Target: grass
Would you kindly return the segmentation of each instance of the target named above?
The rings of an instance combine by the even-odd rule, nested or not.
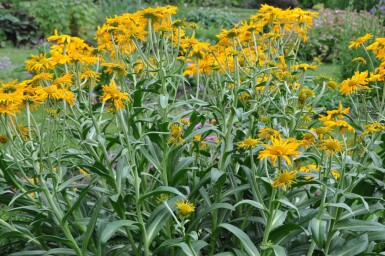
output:
[[[343,68],[339,65],[331,64],[323,64],[319,66],[318,66],[317,70],[309,70],[307,71],[307,75],[312,76],[320,75],[321,74],[330,76],[334,78],[338,81],[340,81],[342,80],[341,73],[341,68]]]
[[[28,78],[30,76],[24,72],[24,67],[23,69],[24,61],[32,54],[38,54],[38,47],[27,47],[15,48],[11,46],[7,46],[4,48],[0,48],[0,64],[5,57],[9,58],[10,64],[6,68],[0,69],[0,81],[4,82],[8,82],[16,79],[21,80]]]

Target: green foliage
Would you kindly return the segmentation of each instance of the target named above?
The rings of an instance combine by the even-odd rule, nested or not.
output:
[[[92,0],[70,0],[66,1],[56,0],[37,0],[31,1],[31,5],[28,9],[30,12],[36,19],[39,24],[42,31],[47,37],[54,33],[55,28],[61,33],[70,34],[76,36],[80,35],[85,36],[88,34],[90,29],[94,30],[96,22],[97,7],[95,5]]]
[[[381,21],[376,17],[365,12],[358,13],[351,11],[346,11],[325,9],[320,11],[318,18],[314,20],[314,25],[309,31],[307,42],[303,43],[299,55],[303,59],[309,61],[315,57],[319,58],[322,62],[340,64],[342,68],[342,78],[350,77],[356,69],[358,63],[352,63],[352,60],[357,57],[362,57],[368,59],[366,52],[362,49],[352,50],[348,48],[351,41],[370,32],[374,37],[379,37],[384,35],[385,31],[381,24]],[[361,65],[361,70],[368,67]]]
[[[0,12],[0,47],[5,47],[7,40],[11,41],[17,48],[21,45],[32,44],[38,40],[41,35],[39,32],[39,28],[33,17],[30,16],[25,12],[19,9],[14,8],[10,5],[4,5],[0,4]]]
[[[223,29],[228,29],[238,23],[240,19],[239,16],[233,13],[228,9],[222,9],[207,7],[182,8],[177,17],[186,19],[186,21],[193,22],[199,25],[196,31],[196,37],[200,40],[212,42],[214,43],[218,41],[218,38],[215,36]]]

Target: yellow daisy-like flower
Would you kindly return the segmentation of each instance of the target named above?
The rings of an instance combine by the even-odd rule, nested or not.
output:
[[[348,95],[352,93],[356,93],[359,90],[367,90],[371,89],[365,84],[368,84],[367,78],[368,76],[368,71],[362,72],[356,71],[353,76],[354,77],[342,81],[340,89],[340,93],[343,95]]]
[[[338,120],[336,121],[325,121],[324,123],[327,127],[332,128],[334,127],[339,128],[341,134],[344,134],[346,130],[353,133],[355,132],[355,130],[350,124],[343,120]]]
[[[250,137],[248,137],[248,138],[242,141],[238,144],[238,148],[241,149],[250,149],[255,147],[260,141],[259,139],[254,139]]]
[[[313,164],[310,164],[306,166],[302,166],[299,168],[299,172],[311,173],[315,171],[318,171],[319,167],[318,169],[317,165]],[[313,180],[314,178],[310,176],[305,176],[305,179],[308,180]]]
[[[341,175],[339,171],[335,170],[332,170],[331,172],[334,178],[335,180],[336,178],[336,180],[340,178]]]
[[[283,170],[281,173],[280,171],[278,175],[273,181],[273,182],[272,186],[275,188],[282,187],[285,191],[292,186],[290,185],[296,182],[294,180],[297,176],[297,171],[291,171]]]
[[[258,157],[259,159],[263,159],[269,157],[271,161],[274,166],[278,158],[281,157],[285,159],[290,166],[293,165],[291,161],[290,156],[295,157],[302,152],[296,150],[302,144],[293,139],[288,139],[284,140],[281,138],[272,138],[272,144],[262,144],[264,145],[266,149],[260,152]]]
[[[326,84],[327,87],[333,90],[337,88],[338,87],[338,83],[337,82],[333,80],[329,80]]]
[[[182,218],[188,217],[189,215],[195,211],[195,207],[194,204],[188,202],[190,201],[182,199],[180,201],[176,201],[176,205],[178,210],[178,216]]]
[[[183,132],[182,126],[178,123],[172,123],[170,127],[171,138],[168,142],[168,144],[173,144],[182,143],[185,141],[181,138],[182,134],[182,130]]]
[[[0,143],[4,144],[7,143],[8,139],[6,135],[0,135]]]
[[[315,142],[316,136],[315,138],[314,134],[309,132],[310,133],[305,133],[303,136],[302,141],[301,139],[301,144],[306,148],[307,148],[314,144]]]
[[[264,127],[266,128],[261,128],[259,131],[259,138],[262,139],[271,140],[269,139],[273,137],[275,138],[279,138],[281,136],[279,132],[279,131],[276,130],[268,127]]]
[[[128,93],[124,92],[125,93],[122,92],[118,89],[114,80],[111,80],[110,85],[104,85],[103,88],[103,93],[100,97],[100,100],[104,103],[109,100],[112,100],[116,110],[125,108],[124,107],[124,101],[130,102],[130,98],[128,97]]]
[[[372,34],[367,34],[363,36],[358,38],[355,40],[350,42],[349,48],[354,48],[358,49],[357,48],[368,40],[372,38],[373,37]]]
[[[366,64],[367,63],[365,59],[361,57],[357,57],[353,59],[352,62],[360,62],[364,64]]]
[[[363,135],[375,133],[380,132],[385,130],[385,126],[378,122],[374,122],[376,123],[369,124],[364,126],[364,130],[366,130],[361,134]]]
[[[341,152],[343,149],[343,145],[341,141],[334,139],[325,139],[327,140],[322,140],[319,149],[322,150],[326,150],[328,155],[332,155],[330,154]]]
[[[164,201],[168,200],[170,197],[170,195],[166,194],[160,194],[156,199],[156,203],[159,204],[160,204]]]

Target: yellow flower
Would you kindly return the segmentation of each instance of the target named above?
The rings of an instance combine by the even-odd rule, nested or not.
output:
[[[262,144],[264,145],[266,149],[260,152],[258,157],[259,159],[263,159],[269,157],[274,167],[277,160],[279,156],[285,159],[291,167],[292,163],[289,157],[290,156],[296,157],[297,155],[301,153],[302,152],[297,151],[297,149],[301,144],[295,140],[293,139],[288,139],[284,140],[281,138],[272,138],[272,143],[271,145],[267,144]]]
[[[355,130],[350,124],[343,120],[339,120],[335,121],[331,120],[329,121],[325,121],[324,123],[327,127],[331,128],[336,127],[340,129],[340,133],[343,134],[344,134],[346,130],[353,133],[355,132]]]
[[[340,93],[343,95],[348,95],[352,93],[356,93],[359,89],[366,90],[371,89],[365,84],[368,84],[367,78],[368,76],[368,71],[362,72],[356,71],[353,76],[354,77],[342,81],[340,89]]]
[[[125,93],[122,92],[118,89],[114,80],[111,80],[110,85],[104,85],[103,88],[103,93],[100,97],[101,101],[104,103],[109,100],[112,100],[116,110],[125,108],[124,107],[124,101],[130,102],[130,98],[128,97],[128,93],[124,92]]]
[[[183,129],[179,123],[172,123],[170,127],[171,138],[168,142],[168,144],[172,144],[182,143],[185,141],[181,138]]]
[[[280,136],[279,130],[278,132],[277,130],[270,128],[267,127],[259,129],[259,138],[262,139],[271,140],[269,139],[273,137],[275,138],[279,138]]]
[[[306,101],[306,99],[308,99],[310,97],[314,96],[314,92],[310,89],[306,87],[302,89],[301,90],[299,94],[299,101],[302,106]]]
[[[159,204],[160,204],[164,201],[165,201],[170,198],[170,195],[166,194],[160,194],[156,199],[156,203]]]
[[[178,213],[179,217],[183,218],[188,217],[193,211],[194,213],[195,208],[194,204],[188,202],[190,201],[182,199],[180,201],[176,201],[176,205],[178,210]]]
[[[286,192],[287,188],[290,188],[291,184],[295,183],[294,179],[297,177],[297,171],[290,171],[284,170],[281,172],[279,172],[278,176],[273,180],[273,184],[271,185],[275,188],[280,187],[282,187]]]
[[[336,170],[332,170],[331,172],[334,178],[335,180],[336,178],[336,180],[340,178],[341,175],[340,172],[339,172]]]
[[[364,126],[364,130],[366,130],[361,134],[363,135],[375,133],[380,132],[385,130],[385,126],[378,122],[374,122],[376,123],[369,124]]]
[[[325,136],[329,134],[330,130],[330,128],[328,127],[320,127],[316,128],[311,128],[311,131],[315,132],[321,140],[323,137],[324,136]]]
[[[352,62],[357,62],[355,61],[359,62],[363,62],[361,63],[366,64],[366,60],[364,58],[360,57],[357,57],[353,59]]]
[[[315,138],[314,134],[309,132],[310,133],[305,133],[303,136],[302,141],[301,139],[301,144],[306,148],[310,147],[311,145],[315,143]]]
[[[330,154],[341,152],[343,149],[343,145],[341,141],[334,139],[328,139],[326,140],[322,140],[319,149],[322,150],[326,150],[328,155],[332,155]]]
[[[290,66],[294,69],[298,69],[306,71],[308,69],[313,69],[313,70],[317,68],[317,66],[316,65],[312,65],[304,63],[302,64],[301,64]]]
[[[317,165],[313,164],[310,164],[306,166],[302,166],[299,168],[299,172],[312,173],[310,172],[318,171],[318,169]],[[305,176],[305,179],[308,180],[313,180],[314,178],[309,176]]]
[[[238,99],[243,103],[244,103],[250,100],[251,99],[251,95],[249,93],[246,92],[242,93],[242,94],[238,96]]]
[[[329,80],[326,84],[327,87],[334,90],[335,89],[338,87],[338,83],[337,82],[333,80]]]
[[[368,40],[372,38],[373,36],[371,34],[367,34],[363,36],[358,38],[355,40],[350,42],[349,48],[353,48],[353,47],[357,49],[357,48]]]
[[[239,149],[251,149],[255,147],[260,141],[259,139],[254,139],[250,137],[247,138],[239,143],[238,146]]]
[[[4,144],[7,143],[8,139],[6,135],[0,135],[0,143]]]

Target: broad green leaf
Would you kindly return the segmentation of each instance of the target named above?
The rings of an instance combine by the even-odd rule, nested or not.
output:
[[[344,203],[326,203],[325,206],[328,207],[333,207],[342,208],[348,210],[354,217],[354,214],[352,210],[349,206]]]
[[[281,226],[272,231],[269,236],[269,240],[271,240],[273,244],[282,245],[283,245],[290,242],[293,238],[297,236],[301,233],[305,231],[304,230],[300,225],[289,223]]]
[[[260,255],[258,250],[256,247],[247,235],[246,233],[245,233],[240,229],[230,224],[224,223],[223,223],[218,226],[226,229],[235,235],[240,241],[244,249],[247,253],[248,255],[253,256],[258,256]]]
[[[363,252],[367,249],[369,243],[368,240],[368,235],[366,234],[360,235],[362,236],[347,241],[342,248],[339,248],[333,251],[328,255],[333,256],[352,256],[357,255]]]
[[[173,194],[178,195],[184,198],[185,196],[185,195],[175,188],[166,186],[160,186],[154,190],[140,197],[138,201],[140,203],[146,198],[157,195],[162,194],[169,194],[169,193]]]
[[[129,227],[130,230],[137,230],[139,229],[136,224],[138,223],[130,220],[118,220],[107,224],[103,231],[101,233],[99,242],[103,244],[106,244],[109,239],[116,233],[116,231],[123,227]]]
[[[323,220],[320,220],[316,218],[313,218],[310,222],[309,224],[309,228],[312,238],[316,243],[319,248],[323,248],[324,237],[326,230],[326,226],[327,222]]]
[[[92,211],[92,213],[91,217],[88,222],[87,227],[87,229],[82,238],[82,250],[83,254],[86,252],[88,245],[90,239],[94,231],[96,223],[97,223],[99,217],[100,211],[101,208],[105,200],[105,198],[103,195],[95,205]]]
[[[285,256],[287,255],[285,250],[282,246],[276,245],[272,245],[271,247],[274,251],[275,256]]]
[[[197,228],[197,224],[202,221],[202,219],[213,211],[219,209],[226,209],[232,211],[235,209],[231,204],[225,203],[219,203],[215,204],[212,204],[209,206],[200,211],[193,221],[189,226],[189,231],[193,231],[194,228]]]
[[[385,241],[385,231],[378,231],[376,232],[370,232],[368,233],[368,237],[369,241]]]
[[[373,213],[379,210],[383,210],[384,208],[384,206],[379,202],[376,203],[372,205],[369,205],[369,212],[363,204],[356,205],[351,208],[353,213],[352,215],[350,212],[345,212],[341,214],[340,219],[341,220],[345,219],[350,218],[353,216],[357,216],[356,217],[364,214]]]
[[[273,229],[277,228],[282,225],[285,220],[287,215],[287,211],[283,212],[279,210],[276,210],[275,215],[274,213],[274,218],[271,224],[271,230],[275,230]]]
[[[335,225],[335,230],[343,230],[361,232],[371,232],[369,231],[378,232],[385,231],[385,226],[375,221],[362,220],[354,219],[347,219],[340,222]]]
[[[248,204],[258,209],[260,209],[266,211],[267,211],[267,208],[265,206],[258,202],[252,200],[246,199],[244,200],[243,200],[239,202],[234,205],[235,208],[240,205],[243,204]]]
[[[147,242],[148,244],[152,244],[151,243],[156,236],[166,223],[171,216],[171,215],[168,209],[162,204],[161,204],[154,210],[149,219],[146,226]]]
[[[278,200],[276,200],[283,204],[289,207],[290,208],[294,209],[297,213],[299,217],[301,216],[299,211],[297,207],[286,199],[287,198],[283,198]]]

